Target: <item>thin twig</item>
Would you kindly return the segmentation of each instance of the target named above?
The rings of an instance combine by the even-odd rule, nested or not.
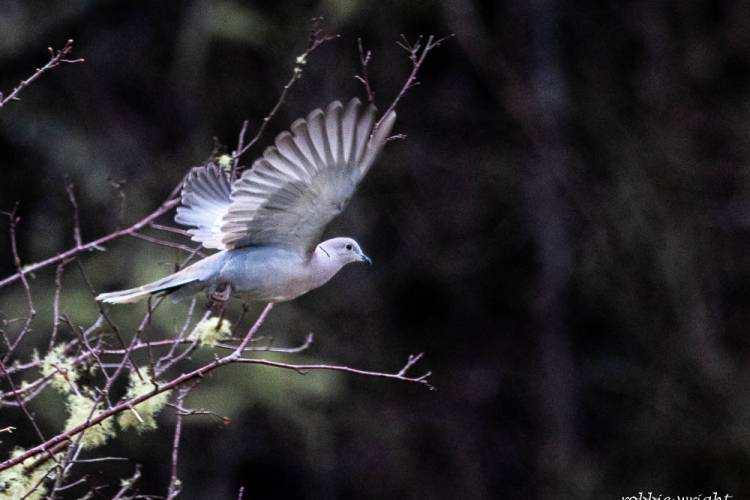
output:
[[[229,424],[230,420],[228,417],[220,415],[212,411],[204,409],[187,409],[183,407],[179,407],[171,403],[167,403],[167,406],[171,407],[178,411],[183,417],[196,416],[210,416],[224,424]]]
[[[190,237],[190,233],[186,230],[178,228],[172,226],[164,225],[153,222],[149,226],[155,229],[173,233],[181,235],[181,236]]]
[[[74,488],[74,487],[84,483],[87,482],[88,478],[89,477],[85,476],[75,481],[65,485],[57,488],[56,491],[58,492],[63,491]],[[84,460],[79,460],[78,463],[86,462]]]
[[[92,415],[83,423],[51,438],[47,441],[1,463],[0,471],[5,470],[55,447],[82,433],[87,429],[121,412],[126,411],[159,394],[166,392],[203,377],[212,371],[223,366],[234,363],[258,364],[294,370],[300,373],[305,373],[310,370],[328,370],[339,371],[369,376],[394,379],[422,384],[429,388],[433,388],[428,381],[429,372],[417,377],[408,376],[407,372],[423,355],[410,356],[407,362],[398,373],[390,373],[370,371],[343,366],[321,364],[299,365],[278,362],[262,359],[249,359],[241,357],[243,350],[256,334],[272,307],[272,303],[265,308],[256,321],[248,331],[240,345],[229,354],[194,370],[176,377],[167,383],[157,386],[152,390],[126,401],[121,402],[114,406],[103,411],[96,415]]]
[[[140,465],[136,465],[136,469],[132,477],[127,480],[123,480],[121,488],[118,491],[115,496],[112,497],[112,500],[121,500],[125,498],[125,494],[132,489],[134,485],[138,480],[141,476]]]
[[[269,302],[262,311],[257,321],[255,322],[233,353],[229,355],[230,357],[239,358],[244,350],[253,338],[269,313],[274,306],[274,302]]]
[[[183,407],[184,402],[191,390],[195,387],[195,383],[181,387],[178,392],[175,402],[177,407],[175,429],[171,457],[170,480],[167,493],[166,500],[171,500],[177,497],[181,490],[181,483],[177,474],[177,470],[179,451],[181,440],[182,425],[184,416]]]
[[[161,246],[177,249],[190,254],[197,255],[203,259],[207,255],[197,250],[202,246],[195,248],[185,245],[149,236],[143,234],[138,232],[129,233],[129,236]]]
[[[354,78],[361,82],[365,89],[369,103],[373,105],[375,104],[375,94],[370,84],[368,70],[368,66],[372,56],[372,52],[368,50],[365,52],[363,48],[362,39],[358,37],[357,41],[362,75],[355,75]]]
[[[240,358],[236,362],[247,364],[256,364],[293,370],[301,374],[307,374],[308,371],[315,370],[325,370],[345,372],[372,377],[387,378],[423,384],[430,390],[435,390],[428,380],[431,375],[430,371],[418,376],[413,377],[406,374],[409,370],[423,355],[423,353],[416,355],[410,355],[405,365],[396,373],[379,372],[359,369],[339,365],[317,364],[294,364],[279,362],[263,359]]]
[[[177,343],[175,343],[168,354],[160,359],[154,371],[156,377],[158,378],[173,366],[191,354],[197,349],[200,340],[198,336],[193,335],[193,333],[199,324],[203,321],[207,320],[211,313],[208,309],[196,324],[188,338],[189,346],[179,354],[175,355]]]
[[[170,352],[163,356],[162,362],[169,362],[169,366],[160,367],[157,361],[156,378],[160,377],[169,368],[174,365],[175,358],[174,353],[177,346],[184,344],[190,344],[190,348],[198,341],[194,338],[185,338],[181,337],[177,338],[152,341],[148,343],[138,342],[131,348],[131,352],[143,350],[149,346],[153,348],[170,347]],[[85,350],[70,360],[71,366],[77,367],[93,358],[102,372],[109,368],[119,366],[119,363],[109,363],[97,360],[96,357],[107,356],[120,356],[128,352],[128,348],[114,349],[103,348],[101,345],[89,346]],[[13,390],[0,393],[0,406],[18,406],[18,402],[14,403],[4,400],[33,391],[34,395],[41,389],[57,374],[63,374],[57,367],[55,372],[27,383],[22,387]],[[251,346],[245,347],[244,352],[268,352],[290,354],[300,353],[309,348],[313,341],[313,334],[309,333],[306,337],[304,342],[298,346],[290,347],[280,347],[268,345],[255,347]],[[12,373],[37,367],[41,364],[42,358],[35,361],[12,367],[7,367],[7,373]],[[80,335],[78,329],[73,327],[66,316],[61,316],[65,323],[80,337],[68,345],[76,345],[83,338],[88,338],[88,334],[84,332]],[[218,343],[215,348],[234,351],[236,346],[223,343]],[[34,397],[23,397],[24,402]],[[263,339],[254,337],[253,342]],[[111,378],[105,371],[105,378]],[[178,360],[185,357],[181,354]],[[97,323],[101,323],[101,315]]]
[[[126,211],[127,199],[123,186],[127,182],[124,180],[116,181],[108,177],[109,184],[116,190],[118,197],[120,201],[118,213],[117,218],[117,223],[116,227],[119,229],[124,225],[125,221],[125,215]]]
[[[299,353],[308,349],[313,342],[314,336],[311,332],[306,337],[304,342],[300,345],[295,347],[274,347],[271,345],[272,339],[267,346],[261,347],[246,347],[243,351],[264,352],[293,353]],[[235,346],[222,343],[218,343],[216,347],[229,350],[236,350]],[[256,341],[261,339],[252,339]]]
[[[106,456],[108,457],[99,457],[88,459],[79,459],[74,462],[76,463],[93,463],[109,461],[126,461],[130,460],[126,457]]]
[[[125,342],[118,328],[111,319],[105,309],[103,304],[99,302],[94,302],[98,305],[101,317],[110,325],[121,347],[125,350]],[[76,259],[75,261],[83,278],[93,299],[97,295],[90,281],[83,265],[79,259]],[[138,369],[126,349],[127,360],[135,367],[137,372]],[[104,374],[107,379],[107,388],[113,382],[105,370]],[[133,338],[137,338],[138,333],[137,331]]]
[[[153,212],[131,226],[113,232],[88,243],[77,246],[42,261],[24,266],[17,273],[0,280],[0,288],[8,285],[18,280],[24,280],[24,276],[51,265],[54,265],[78,255],[83,252],[103,249],[103,245],[118,238],[136,233],[156,219],[178,205],[180,201],[178,198],[171,197]]]
[[[375,125],[374,129],[378,128],[385,117],[389,115],[391,111],[395,109],[408,90],[418,85],[417,75],[429,52],[441,44],[448,39],[453,37],[454,33],[435,40],[434,35],[429,36],[426,44],[422,47],[422,36],[419,36],[414,43],[410,43],[406,37],[402,33],[401,41],[395,42],[409,54],[409,58],[412,64],[412,69],[408,77],[397,95]]]
[[[27,272],[23,269],[18,249],[17,240],[17,226],[20,219],[16,214],[18,206],[17,203],[10,213],[4,213],[8,216],[10,223],[10,230],[11,248],[15,266],[17,270],[16,276],[21,280],[24,289],[27,305],[28,312],[24,323],[21,330],[14,341],[10,345],[8,351],[3,359],[3,363],[8,363],[13,353],[30,329],[31,324],[36,314],[30,286],[26,276]]]
[[[312,27],[309,34],[307,47],[305,51],[296,58],[291,77],[284,86],[278,99],[268,114],[264,117],[258,130],[251,140],[246,144],[242,144],[247,126],[247,121],[244,122],[239,137],[239,141],[237,149],[231,154],[232,165],[231,180],[235,179],[238,174],[238,163],[241,156],[246,152],[260,139],[268,124],[275,116],[283,104],[289,91],[295,82],[301,78],[304,65],[306,64],[309,56],[318,48],[323,44],[340,36],[338,34],[329,36],[321,27],[323,17],[316,17],[312,19]]]
[[[53,320],[52,331],[48,345],[48,350],[51,350],[55,344],[59,327],[60,314],[59,310],[61,290],[62,290],[62,274],[66,263],[62,262],[58,264],[55,275],[53,303]]]
[[[81,230],[80,228],[79,209],[78,204],[76,199],[74,191],[74,187],[72,183],[66,180],[66,191],[70,202],[73,209],[73,215],[74,227],[73,231],[74,241],[75,245],[78,247],[82,246]]]
[[[155,371],[155,375],[158,379],[166,369],[162,370],[162,366],[167,365],[173,358],[178,345],[183,342],[195,342],[195,339],[191,340],[185,338],[189,326],[196,306],[197,299],[194,296],[190,305],[182,328],[172,343],[169,351],[157,360]]]
[[[30,412],[24,403],[16,393],[16,397],[19,405],[25,415],[31,424],[35,431],[41,442],[45,442],[46,440],[41,430],[38,426],[35,418]],[[12,391],[16,392],[16,386],[15,385],[10,374],[6,370],[4,363],[0,360],[0,368]]]
[[[69,39],[62,49],[56,50],[48,46],[48,51],[50,55],[50,59],[43,67],[39,68],[29,77],[18,84],[11,93],[5,96],[0,92],[0,109],[12,101],[19,100],[18,95],[22,90],[49,70],[58,67],[61,63],[70,64],[81,63],[85,61],[83,58],[73,59],[67,59],[67,56],[72,52],[74,43],[73,39]]]

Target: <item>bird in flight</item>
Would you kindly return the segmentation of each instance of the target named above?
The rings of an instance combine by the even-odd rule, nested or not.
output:
[[[223,287],[247,300],[274,302],[289,301],[325,284],[347,263],[370,261],[353,238],[338,237],[319,242],[326,225],[342,211],[387,141],[396,117],[392,110],[376,125],[376,108],[371,105],[364,107],[355,97],[345,107],[337,100],[324,110],[316,109],[305,118],[296,120],[289,129],[276,137],[275,145],[268,147],[260,158],[233,183],[222,169],[212,164],[192,169],[184,184],[175,219],[177,223],[187,226],[192,239],[207,248],[219,251],[175,273],[151,283],[132,289],[100,294],[96,300],[108,303],[131,303],[156,295],[168,295],[177,300],[205,290],[211,292]]]

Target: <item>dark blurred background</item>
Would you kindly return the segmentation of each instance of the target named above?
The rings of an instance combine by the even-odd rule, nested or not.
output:
[[[281,360],[337,362],[368,369],[397,370],[410,353],[426,351],[419,368],[432,370],[436,393],[417,385],[329,373],[302,375],[253,366],[230,367],[205,380],[187,402],[231,418],[229,426],[201,416],[186,419],[180,468],[185,498],[234,498],[243,484],[248,498],[617,498],[646,491],[667,495],[729,494],[741,499],[750,493],[750,350],[747,338],[750,219],[750,3],[733,1],[523,2],[321,0],[312,2],[188,1],[181,2],[0,0],[0,88],[6,93],[47,59],[46,48],[72,37],[85,64],[60,67],[25,90],[21,100],[0,110],[0,210],[20,202],[19,248],[24,262],[38,261],[72,245],[72,212],[64,189],[66,178],[76,185],[85,241],[107,233],[119,225],[121,201],[112,183],[120,183],[126,198],[126,223],[149,213],[165,198],[190,166],[203,163],[217,144],[231,150],[245,118],[253,134],[276,99],[306,41],[310,17],[324,15],[327,29],[342,36],[314,53],[280,113],[246,163],[294,119],[334,99],[359,95],[357,36],[375,53],[369,70],[379,106],[386,107],[411,69],[405,53],[394,44],[400,35],[457,34],[429,56],[417,87],[401,102],[396,130],[409,139],[390,143],[347,210],[326,234],[355,236],[376,265],[349,267],[322,289],[275,309],[263,332],[286,344],[297,344],[312,330],[317,341],[306,354]],[[128,456],[133,462],[89,465],[91,480],[113,485],[142,462],[141,492],[163,494],[168,481],[173,412],[167,409],[156,432],[122,435],[103,452]],[[132,286],[168,273],[177,258],[175,251],[129,239],[80,259],[98,291]],[[97,313],[75,265],[63,275],[63,311],[82,325]],[[32,343],[43,347],[51,322],[52,268],[32,280],[39,309]],[[61,425],[62,404],[52,392],[32,404],[50,435]],[[24,314],[22,288],[0,289],[0,306],[6,318]],[[179,307],[163,309],[154,321],[154,335],[167,335],[184,316]],[[0,245],[1,275],[14,273],[5,222]],[[143,304],[113,309],[114,316],[132,325],[146,309]],[[35,442],[28,425],[17,419],[18,431],[0,447]]]

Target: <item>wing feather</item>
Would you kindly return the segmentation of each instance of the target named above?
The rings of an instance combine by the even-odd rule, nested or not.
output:
[[[327,139],[325,133],[324,113],[320,109],[316,109],[308,115],[307,119],[308,129],[308,139],[314,148],[316,153],[316,164],[321,171],[326,165],[333,161],[329,159],[330,148],[327,144]]]
[[[232,185],[231,203],[223,216],[221,224],[221,242],[227,248],[270,244],[286,246],[299,251],[311,251],[317,243],[326,225],[341,212],[385,143],[395,120],[395,113],[391,112],[374,132],[376,110],[372,105],[363,110],[359,99],[352,99],[345,108],[339,101],[332,102],[324,111],[317,109],[291,125],[291,132],[280,133],[271,147]]]
[[[187,226],[193,226],[188,231],[192,240],[200,242],[207,248],[222,249],[226,247],[222,241],[221,220],[231,204],[231,188],[227,175],[217,166],[212,163],[205,167],[196,167],[191,170],[184,183],[181,195],[182,204],[177,209],[175,219],[177,223]]]
[[[329,167],[333,167],[337,166],[340,160],[340,132],[341,112],[342,106],[339,101],[335,101],[329,105],[325,117],[325,127],[327,140],[331,155],[327,164]]]
[[[352,154],[357,137],[356,122],[358,117],[359,105],[357,102],[352,100],[347,106],[344,112],[341,123],[340,132],[342,140],[343,157],[341,163],[348,167],[353,166],[352,159]]]

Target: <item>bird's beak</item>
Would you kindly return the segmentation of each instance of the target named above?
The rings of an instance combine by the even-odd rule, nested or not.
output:
[[[371,265],[372,265],[372,262],[370,258],[364,254],[361,254],[360,256],[360,260],[361,262],[365,262]]]

